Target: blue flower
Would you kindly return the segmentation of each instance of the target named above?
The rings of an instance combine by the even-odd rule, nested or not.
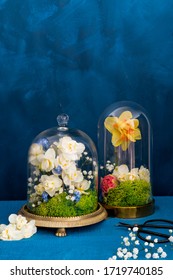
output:
[[[60,175],[62,173],[62,169],[60,165],[57,166],[57,167],[53,169],[53,173],[56,174]]]
[[[49,140],[46,138],[41,138],[36,142],[41,145],[42,145],[44,150],[47,150],[50,146]]]
[[[76,203],[77,202],[80,200],[81,194],[79,191],[75,191],[74,194]]]
[[[44,191],[42,194],[42,198],[44,202],[47,202],[48,200],[48,193]]]

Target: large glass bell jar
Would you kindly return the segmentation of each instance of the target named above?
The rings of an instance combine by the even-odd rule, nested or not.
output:
[[[94,212],[97,208],[98,204],[98,162],[96,149],[92,140],[83,131],[68,128],[68,116],[64,114],[57,116],[58,126],[44,131],[37,136],[32,143],[29,150],[28,161],[28,192],[27,205],[28,211],[36,215],[52,217],[72,217],[84,215]]]
[[[153,213],[152,180],[152,134],[150,122],[143,108],[136,103],[123,101],[113,104],[106,109],[101,116],[98,125],[98,141],[100,166],[99,170],[100,176],[100,199],[106,209],[113,209],[116,216],[124,218],[133,218],[147,215]]]

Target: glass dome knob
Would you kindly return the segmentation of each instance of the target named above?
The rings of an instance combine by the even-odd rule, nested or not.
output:
[[[69,120],[69,116],[66,114],[60,114],[62,115],[58,115],[57,120],[59,127],[67,127],[68,125]]]

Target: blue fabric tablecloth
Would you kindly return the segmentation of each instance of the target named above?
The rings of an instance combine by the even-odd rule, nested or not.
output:
[[[126,219],[113,218],[109,217],[105,220],[99,223],[89,226],[78,228],[73,228],[67,229],[67,237],[55,237],[55,229],[45,228],[38,228],[37,234],[28,239],[24,239],[19,241],[0,241],[0,259],[3,260],[45,260],[106,260],[116,253],[116,249],[121,246],[121,236],[127,236],[128,234],[127,229],[116,227],[119,221],[134,223],[140,223],[146,221],[147,219],[160,218],[169,219],[173,220],[173,197],[155,197],[155,212],[151,215],[143,218],[124,220]],[[10,214],[15,213],[25,204],[25,201],[0,201],[0,224],[5,223],[5,224],[9,223],[7,219]],[[167,259],[173,259],[173,248],[170,244],[166,246]],[[144,254],[141,254],[139,259],[145,259]]]

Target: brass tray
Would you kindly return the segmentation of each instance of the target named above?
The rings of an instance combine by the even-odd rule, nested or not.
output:
[[[125,207],[115,206],[111,206],[103,204],[102,203],[103,207],[107,210],[109,216],[113,216],[115,217],[127,219],[131,219],[138,218],[150,215],[154,213],[154,208],[155,202],[153,199],[151,202],[145,205],[141,206],[133,206]]]
[[[29,212],[26,205],[25,205],[20,209],[18,213],[24,216],[28,221],[33,220],[35,220],[35,223],[37,227],[57,228],[56,235],[57,236],[66,236],[66,228],[70,228],[86,226],[94,224],[100,222],[105,219],[107,218],[107,212],[103,206],[99,203],[98,204],[98,208],[96,211],[86,215],[77,216],[73,217],[53,217],[41,216],[33,214]]]

